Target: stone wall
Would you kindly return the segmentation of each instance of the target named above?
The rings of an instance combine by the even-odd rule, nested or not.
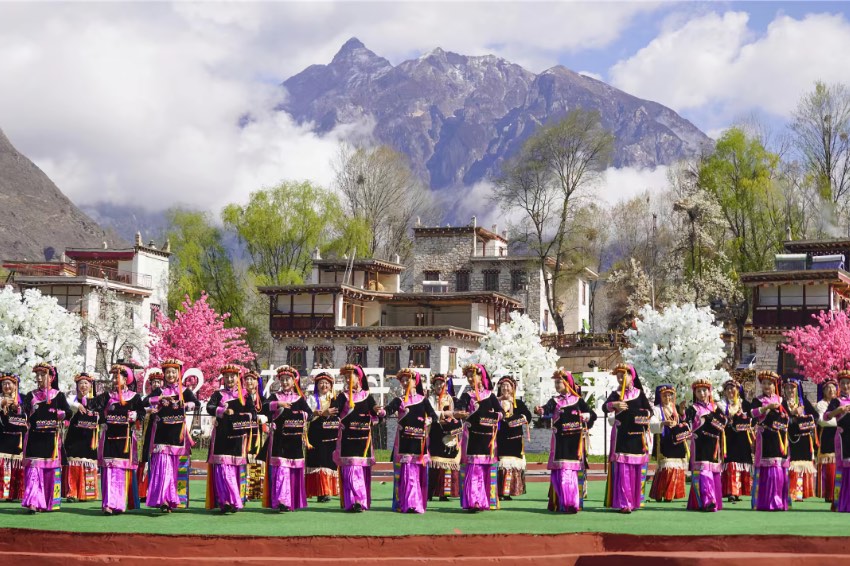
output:
[[[452,292],[456,291],[456,284],[455,272],[461,269],[470,269],[470,258],[473,252],[473,233],[466,234],[430,236],[417,236],[414,241],[412,272],[413,292],[422,292],[422,283],[425,271],[439,271],[441,280],[450,282],[448,290]],[[475,290],[471,283],[470,290]]]
[[[778,371],[778,359],[777,344],[782,341],[782,337],[777,335],[766,335],[754,334],[754,340],[756,357],[756,361],[754,367],[757,371]]]

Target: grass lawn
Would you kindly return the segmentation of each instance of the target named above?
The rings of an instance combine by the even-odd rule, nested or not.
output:
[[[685,512],[685,500],[664,505],[651,502],[642,510],[626,516],[601,508],[605,482],[592,482],[585,510],[577,515],[556,515],[546,511],[547,483],[528,483],[528,495],[504,503],[501,511],[470,514],[461,510],[457,500],[445,503],[433,502],[425,515],[390,514],[391,484],[373,484],[373,510],[362,514],[349,514],[341,511],[337,500],[321,505],[311,501],[307,510],[279,515],[261,508],[259,502],[250,502],[243,512],[225,516],[203,509],[204,481],[193,481],[191,488],[191,509],[167,515],[145,508],[114,517],[101,515],[99,503],[63,504],[61,511],[30,516],[25,514],[18,504],[0,503],[0,527],[9,527],[87,532],[132,532],[136,533],[281,536],[294,535],[379,535],[384,536],[418,534],[531,533],[599,532],[678,535],[747,534],[847,535],[847,515],[828,512],[828,504],[818,500],[795,504],[792,511],[779,514],[750,511],[748,499],[716,513]]]

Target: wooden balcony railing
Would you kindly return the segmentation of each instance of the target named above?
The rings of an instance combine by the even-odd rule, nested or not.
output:
[[[760,327],[785,327],[789,328],[807,325],[814,323],[813,316],[830,308],[827,306],[756,306],[753,310],[753,326],[757,328]]]
[[[271,332],[278,331],[303,330],[307,331],[316,330],[329,330],[334,328],[334,319],[333,315],[323,316],[297,315],[282,314],[273,314],[269,323]]]

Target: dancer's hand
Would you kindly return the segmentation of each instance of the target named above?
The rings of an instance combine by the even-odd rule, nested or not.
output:
[[[628,409],[628,405],[626,402],[622,401],[615,401],[617,402],[612,402],[612,406],[617,412],[624,411]]]

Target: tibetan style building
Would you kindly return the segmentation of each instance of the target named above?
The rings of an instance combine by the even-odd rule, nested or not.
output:
[[[741,282],[752,290],[752,325],[756,357],[755,370],[767,369],[784,373],[795,372],[796,363],[791,355],[782,351],[779,345],[783,342],[783,333],[792,328],[813,323],[812,317],[822,311],[837,311],[846,309],[850,302],[850,273],[846,272],[847,259],[850,252],[850,240],[811,240],[807,241],[789,241],[784,244],[785,253],[776,255],[774,271],[741,274]]]

